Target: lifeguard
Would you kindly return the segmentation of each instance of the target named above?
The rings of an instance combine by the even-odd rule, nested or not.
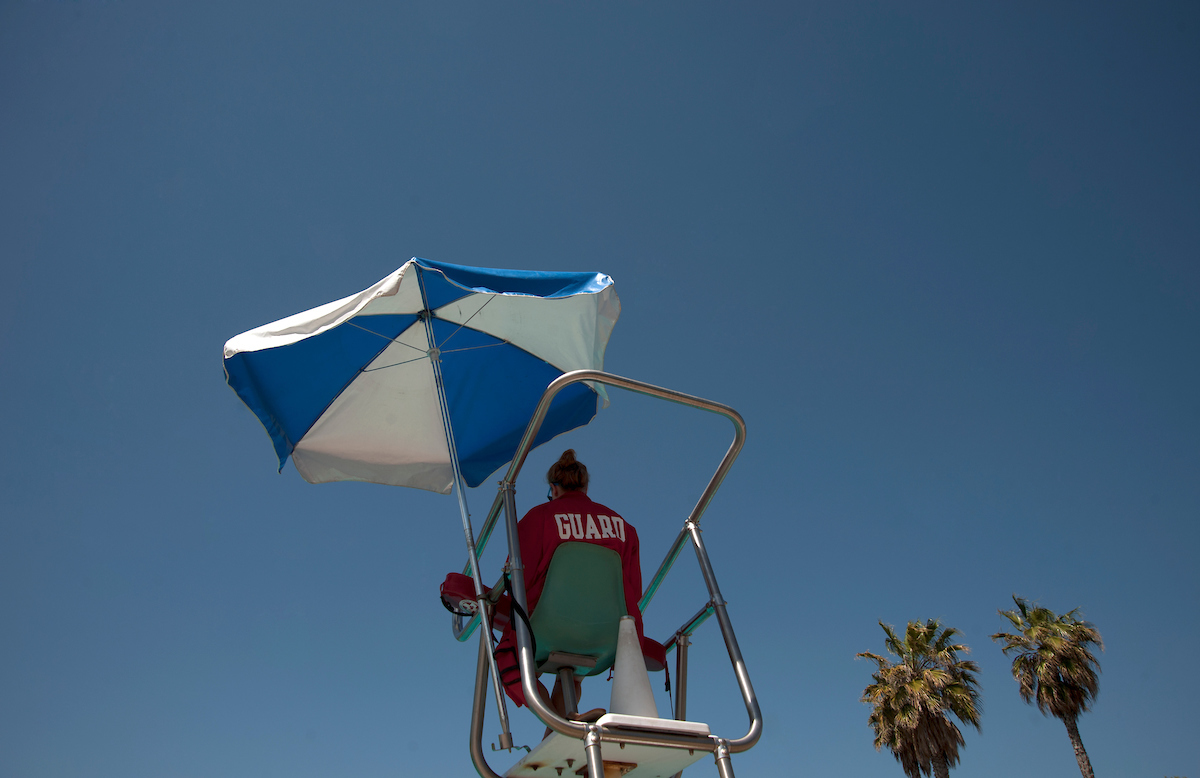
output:
[[[589,475],[586,466],[575,458],[575,451],[569,448],[548,471],[548,501],[531,509],[519,522],[518,529],[528,609],[531,616],[535,613],[555,550],[565,542],[585,542],[609,548],[620,555],[626,613],[634,618],[639,640],[643,638],[642,616],[638,607],[642,586],[638,535],[634,527],[613,510],[588,498]],[[526,704],[516,658],[515,632],[510,621],[496,650],[497,667],[508,695],[519,707]],[[560,683],[557,679],[550,695],[539,681],[539,690],[559,715],[568,717]],[[584,713],[571,713],[570,717],[580,721],[593,720],[604,714],[605,710],[598,708]],[[575,676],[575,698],[579,699],[581,685],[579,676]]]

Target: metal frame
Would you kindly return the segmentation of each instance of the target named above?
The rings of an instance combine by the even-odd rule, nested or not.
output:
[[[553,731],[584,741],[590,776],[601,776],[600,742],[638,743],[660,747],[693,749],[713,752],[721,778],[733,778],[730,754],[748,750],[760,739],[763,724],[761,712],[701,534],[699,522],[745,442],[745,423],[739,413],[728,406],[643,382],[595,370],[577,370],[563,374],[547,387],[528,425],[477,540],[476,549],[481,553],[503,508],[508,545],[512,595],[524,609],[527,602],[517,528],[515,482],[555,396],[564,388],[578,382],[598,383],[725,416],[734,425],[734,439],[638,604],[644,612],[687,541],[691,540],[709,595],[709,603],[673,635],[667,647],[677,649],[677,684],[676,718],[682,719],[686,712],[687,650],[690,635],[710,614],[716,616],[749,718],[749,727],[745,735],[731,740],[718,737],[644,732],[624,729],[618,732],[561,718],[540,698],[530,636],[522,620],[514,618],[518,659],[526,701],[531,711]],[[490,629],[481,633],[471,728],[471,756],[477,770],[485,778],[501,778],[487,764],[481,743],[489,674],[494,671],[488,657]],[[462,617],[455,616],[452,628],[457,640],[466,641],[479,623],[479,615],[464,624]],[[502,731],[501,744],[511,743],[504,701],[500,700]]]

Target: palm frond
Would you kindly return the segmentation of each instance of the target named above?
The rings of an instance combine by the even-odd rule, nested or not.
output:
[[[1098,693],[1099,664],[1089,647],[1094,645],[1104,650],[1099,631],[1091,623],[1081,620],[1078,607],[1060,616],[1046,608],[1031,604],[1023,598],[1013,595],[1016,610],[998,612],[1013,624],[1018,633],[996,633],[991,636],[992,641],[1003,642],[1002,651],[1006,656],[1013,652],[1012,673],[1017,682],[1020,696],[1026,703],[1035,703],[1043,714],[1073,720],[1088,709]]]
[[[873,682],[864,689],[861,701],[873,706],[867,722],[875,732],[874,745],[878,751],[887,746],[909,778],[931,774],[935,762],[953,766],[959,762],[958,749],[966,744],[951,716],[978,729],[982,709],[976,676],[979,665],[958,655],[969,653],[967,645],[954,641],[962,634],[951,628],[943,628],[938,620],[909,621],[901,638],[893,627],[880,622],[885,635],[885,645],[894,660],[871,652],[862,652],[856,656],[874,661],[877,669],[872,675]]]

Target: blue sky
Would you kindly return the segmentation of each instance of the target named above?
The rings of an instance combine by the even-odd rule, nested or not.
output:
[[[883,650],[879,622],[937,618],[961,630],[982,670],[983,733],[966,732],[960,772],[983,777],[1072,775],[1076,769],[1063,726],[1022,703],[992,634],[1014,591],[1061,612],[1078,606],[1105,636],[1100,699],[1079,725],[1098,775],[1200,775],[1192,652],[1199,639],[1200,399],[1200,14],[1193,4],[817,4],[139,3],[116,1],[0,4],[0,403],[0,755],[0,774],[22,778],[472,775],[466,744],[475,647],[454,643],[435,589],[465,559],[454,499],[364,484],[306,485],[290,466],[279,476],[268,436],[223,382],[220,346],[234,334],[367,287],[413,256],[486,267],[602,271],[614,277],[624,308],[607,353],[609,370],[731,404],[748,420],[748,445],[705,518],[706,538],[767,721],[762,743],[733,762],[738,774],[901,776],[891,756],[874,752],[860,695],[871,671],[854,653]],[[647,575],[654,568],[728,443],[727,423],[618,393],[592,425],[532,456],[517,496],[523,510],[545,495],[538,475],[567,444],[593,469],[593,494],[639,527]],[[747,725],[715,624],[697,633],[688,710],[718,731],[740,736]],[[694,560],[684,558],[646,616],[647,632],[666,637],[704,602]],[[541,726],[516,713],[518,741],[535,742]],[[583,702],[603,705],[608,686],[593,678]],[[493,496],[483,487],[469,496],[478,516]]]

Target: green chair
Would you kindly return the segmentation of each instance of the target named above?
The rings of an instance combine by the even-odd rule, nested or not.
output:
[[[566,696],[568,713],[575,712],[573,675],[586,676],[599,674],[611,668],[615,659],[620,618],[626,614],[621,557],[616,551],[596,544],[569,541],[560,545],[555,551],[548,570],[545,584],[530,621],[536,644],[535,664],[540,672],[556,673]]]

